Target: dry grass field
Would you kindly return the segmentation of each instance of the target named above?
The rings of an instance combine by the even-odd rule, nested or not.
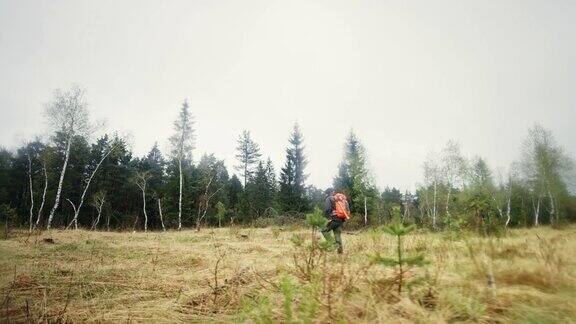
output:
[[[451,235],[421,232],[406,236],[404,244],[406,254],[422,253],[429,263],[422,267],[409,269],[405,279],[409,283],[399,295],[396,290],[395,269],[374,264],[372,256],[377,252],[392,257],[396,250],[396,238],[374,230],[343,234],[346,252],[342,255],[310,249],[311,231],[300,228],[232,228],[140,233],[93,232],[84,230],[52,231],[28,235],[25,231],[15,232],[8,239],[0,241],[0,270],[1,318],[3,322],[251,322],[260,323],[293,322],[315,323],[322,322],[505,322],[564,323],[576,321],[576,227],[558,230],[543,228],[511,231],[503,238],[482,238],[469,234]]]

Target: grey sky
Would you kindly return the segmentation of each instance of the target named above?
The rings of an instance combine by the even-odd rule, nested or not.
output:
[[[196,157],[205,152],[212,152],[233,166],[236,140],[242,129],[249,129],[265,155],[272,158],[278,171],[284,161],[284,150],[292,124],[297,120],[302,125],[307,147],[309,182],[321,186],[329,185],[340,161],[345,134],[353,127],[366,147],[378,185],[411,188],[422,178],[421,165],[429,150],[438,150],[449,138],[459,141],[465,154],[485,157],[493,168],[506,168],[516,157],[527,128],[536,121],[553,131],[558,141],[572,154],[576,152],[576,94],[576,1],[460,1],[212,1],[0,1],[0,145],[12,148],[25,138],[44,132],[43,104],[50,99],[52,90],[76,82],[87,88],[93,118],[108,120],[108,129],[132,132],[135,153],[142,156],[157,140],[164,149],[180,104],[187,97],[196,116],[197,144]]]

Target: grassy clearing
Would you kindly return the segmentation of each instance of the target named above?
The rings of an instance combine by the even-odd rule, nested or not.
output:
[[[464,234],[456,240],[442,233],[420,233],[406,236],[404,244],[407,253],[423,253],[431,263],[408,274],[420,277],[419,283],[398,296],[393,288],[394,270],[371,263],[372,254],[393,255],[396,249],[394,238],[373,230],[343,234],[346,254],[316,252],[312,256],[307,244],[311,239],[311,231],[303,229],[282,230],[277,228],[249,229],[230,228],[160,233],[119,233],[76,230],[44,232],[29,236],[24,232],[17,232],[9,239],[0,241],[1,320],[21,322],[26,320],[172,322],[208,321],[227,322],[391,322],[573,322],[576,316],[576,227],[558,231],[548,228],[512,231],[504,238],[483,238]],[[54,238],[55,244],[45,243],[43,238]]]

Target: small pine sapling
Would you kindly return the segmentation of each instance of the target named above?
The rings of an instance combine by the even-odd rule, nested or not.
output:
[[[222,202],[218,201],[218,202],[216,205],[216,211],[217,209],[216,217],[218,221],[218,226],[220,229],[222,220],[224,219],[228,211],[226,207]]]
[[[316,232],[319,231],[326,226],[327,222],[327,220],[323,215],[321,210],[317,207],[316,207],[313,212],[306,215],[306,220],[307,224],[311,226],[311,231],[312,243],[313,245],[317,245],[317,241]]]
[[[397,238],[397,255],[393,258],[383,257],[378,254],[374,256],[374,261],[384,266],[392,267],[396,267],[397,272],[393,282],[397,285],[398,294],[402,293],[403,286],[407,284],[415,284],[416,280],[409,281],[406,275],[409,270],[414,267],[419,267],[424,265],[428,262],[424,260],[424,254],[419,254],[411,256],[407,256],[403,254],[403,237],[410,233],[415,229],[415,225],[408,226],[404,226],[401,222],[397,222],[389,226],[383,228],[384,232]]]
[[[290,239],[296,248],[293,256],[294,264],[298,275],[308,281],[310,281],[315,274],[315,270],[319,264],[326,251],[328,251],[334,246],[334,241],[330,240],[319,242],[317,235],[317,232],[326,226],[327,220],[322,214],[320,209],[316,208],[313,212],[306,215],[306,222],[311,228],[311,243],[308,245],[304,245],[305,241],[304,237],[300,235],[295,235]]]

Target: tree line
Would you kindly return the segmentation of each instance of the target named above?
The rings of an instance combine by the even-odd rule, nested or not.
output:
[[[99,125],[90,120],[85,89],[75,85],[68,89],[57,90],[45,108],[47,124],[52,135],[48,140],[35,139],[23,144],[13,152],[0,147],[0,212],[6,224],[27,226],[31,229],[56,227],[102,229],[164,230],[227,224],[264,224],[302,220],[304,214],[323,205],[325,194],[323,190],[307,183],[305,146],[303,132],[296,123],[292,129],[285,152],[285,160],[278,177],[270,158],[264,159],[259,146],[246,129],[238,136],[235,173],[231,175],[222,160],[212,154],[194,157],[195,140],[194,119],[186,100],[181,106],[174,124],[168,152],[162,152],[156,143],[145,156],[134,156],[125,138],[116,134],[105,134],[89,142]],[[506,174],[494,174],[482,157],[464,157],[458,143],[449,140],[440,153],[430,153],[423,165],[423,178],[414,193],[393,188],[378,189],[368,165],[366,151],[359,138],[351,130],[345,141],[343,157],[333,181],[333,187],[348,195],[353,215],[350,226],[356,227],[382,224],[395,217],[433,229],[450,229],[468,227],[489,231],[514,226],[558,225],[576,220],[576,199],[574,195],[574,162],[555,141],[550,131],[536,124],[530,129],[522,145],[522,154]]]

